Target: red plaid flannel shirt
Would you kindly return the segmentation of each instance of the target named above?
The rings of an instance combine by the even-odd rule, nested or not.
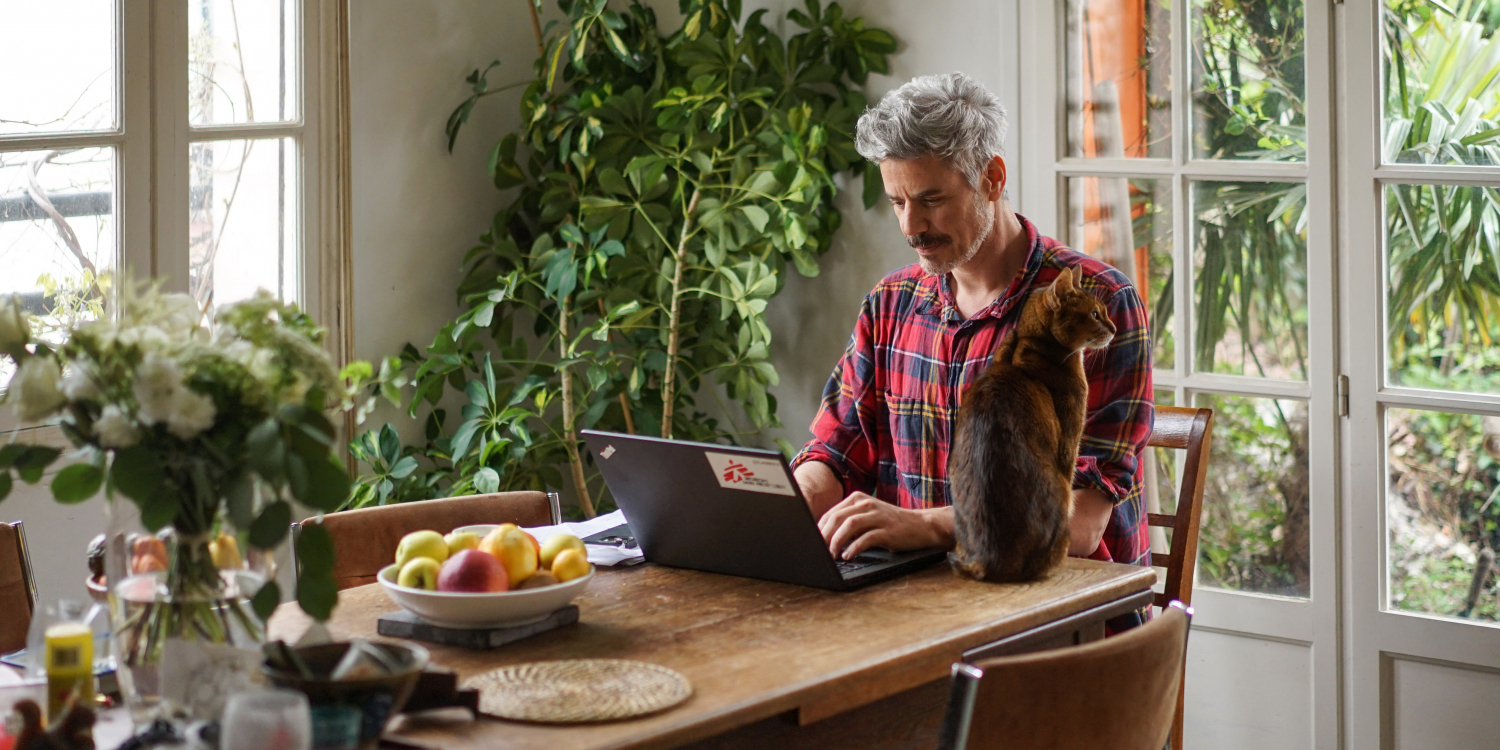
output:
[[[957,312],[947,277],[934,277],[913,264],[889,275],[866,297],[851,340],[828,382],[812,430],[814,437],[793,460],[793,467],[812,460],[826,463],[843,480],[845,492],[862,491],[912,510],[952,504],[946,479],[952,429],[962,393],[986,370],[1000,341],[1016,326],[1027,292],[1049,285],[1064,267],[1082,268],[1082,287],[1104,302],[1118,331],[1107,349],[1086,351],[1084,363],[1089,385],[1086,421],[1074,478],[1074,487],[1098,489],[1117,503],[1099,548],[1089,557],[1141,565],[1150,565],[1147,519],[1141,492],[1141,455],[1153,426],[1152,361],[1147,311],[1131,282],[1116,269],[1039,234],[1029,220],[1020,219],[1033,248],[1024,269],[999,298],[966,321]]]

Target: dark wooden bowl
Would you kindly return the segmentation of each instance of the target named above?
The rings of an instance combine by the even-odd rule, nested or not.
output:
[[[318,724],[321,717],[336,716],[340,708],[359,711],[360,717],[360,747],[374,748],[389,719],[401,711],[430,658],[426,649],[414,644],[370,643],[375,647],[383,650],[405,667],[402,671],[375,678],[336,680],[324,678],[306,679],[295,673],[289,673],[263,664],[262,671],[275,686],[298,690],[306,694],[314,715],[314,735],[318,733]],[[351,644],[345,641],[298,648],[296,652],[314,674],[325,675],[330,674]]]

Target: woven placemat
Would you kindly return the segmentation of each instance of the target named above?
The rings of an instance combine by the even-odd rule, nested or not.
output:
[[[638,661],[611,659],[578,659],[517,664],[474,676],[465,682],[464,687],[480,690],[480,709],[482,713],[505,719],[546,723],[587,723],[632,718],[664,710],[685,701],[692,693],[692,686],[683,675],[666,667]]]

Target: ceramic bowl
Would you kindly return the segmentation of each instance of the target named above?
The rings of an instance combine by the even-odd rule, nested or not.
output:
[[[461,526],[454,529],[452,533],[467,532],[471,532],[476,534],[482,538],[486,536],[495,529],[499,527],[499,524],[476,524],[472,525]]]
[[[471,629],[522,625],[540,621],[569,603],[586,589],[596,573],[592,565],[587,575],[558,584],[539,588],[501,592],[446,592],[403,586],[396,583],[398,568],[393,564],[380,570],[377,578],[389,597],[398,605],[430,623],[443,627]]]

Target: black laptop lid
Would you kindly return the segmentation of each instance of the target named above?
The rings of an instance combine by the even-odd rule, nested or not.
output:
[[[825,588],[846,588],[842,578],[779,452],[686,442],[586,430],[581,432],[618,505],[624,512],[648,561],[666,565]]]

